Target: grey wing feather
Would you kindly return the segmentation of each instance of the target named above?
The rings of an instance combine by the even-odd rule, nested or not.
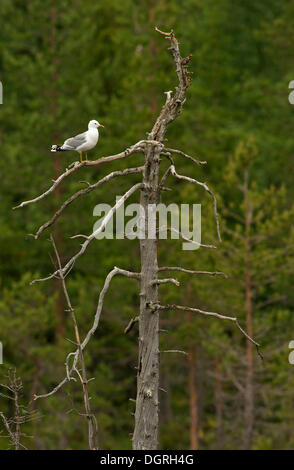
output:
[[[62,147],[65,148],[74,150],[81,145],[86,142],[86,132],[84,132],[66,140],[65,141]]]

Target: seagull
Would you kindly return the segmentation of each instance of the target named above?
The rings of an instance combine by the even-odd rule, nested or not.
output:
[[[51,152],[55,152],[68,151],[73,150],[78,152],[80,156],[80,162],[83,162],[82,156],[82,152],[86,152],[86,161],[88,160],[87,153],[90,150],[95,147],[99,138],[99,134],[98,127],[105,127],[96,120],[91,120],[88,124],[88,129],[89,130],[68,139],[64,141],[63,145],[51,145]]]

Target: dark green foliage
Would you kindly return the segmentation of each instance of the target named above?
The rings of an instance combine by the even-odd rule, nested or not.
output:
[[[39,419],[24,424],[24,444],[30,449],[87,449],[87,431],[83,414],[83,400],[79,384],[72,382],[51,398],[32,401],[33,394],[48,392],[64,377],[64,358],[72,349],[73,329],[60,291],[56,282],[29,285],[32,279],[52,273],[51,250],[46,231],[37,242],[31,236],[54,212],[67,197],[82,187],[80,180],[94,182],[113,170],[139,165],[144,157],[134,156],[104,167],[88,168],[68,179],[58,192],[36,204],[12,212],[12,207],[43,192],[63,169],[77,157],[73,153],[51,154],[50,145],[85,129],[89,119],[97,119],[104,125],[97,148],[89,153],[89,158],[111,155],[144,138],[151,127],[165,99],[164,92],[175,86],[175,72],[163,39],[153,31],[155,25],[166,31],[175,29],[184,56],[193,53],[190,70],[194,72],[183,114],[169,129],[168,145],[185,151],[196,158],[209,161],[207,167],[199,167],[179,156],[175,156],[177,171],[208,183],[218,195],[224,242],[218,250],[182,251],[180,241],[159,241],[159,265],[180,265],[189,269],[225,271],[231,278],[194,277],[181,273],[170,273],[181,281],[181,288],[167,285],[160,287],[162,302],[193,306],[239,317],[244,327],[244,271],[242,239],[224,228],[242,236],[244,227],[229,214],[244,217],[240,188],[245,157],[252,156],[250,167],[250,197],[257,215],[254,231],[259,241],[252,252],[252,267],[256,284],[254,294],[254,334],[265,356],[264,365],[255,358],[256,416],[253,449],[293,448],[293,367],[288,364],[288,343],[293,337],[293,241],[291,200],[293,196],[293,109],[288,101],[288,84],[293,78],[293,2],[223,0],[217,1],[122,1],[95,2],[87,0],[2,0],[0,9],[1,27],[0,77],[4,90],[4,104],[0,105],[1,177],[0,248],[0,339],[3,344],[4,365],[0,365],[0,382],[4,383],[8,368],[15,367],[23,382],[22,404],[39,412]],[[107,449],[131,448],[134,403],[128,399],[136,396],[137,327],[124,336],[124,328],[138,312],[139,290],[133,279],[115,279],[107,295],[99,329],[89,344],[85,355],[89,377],[95,378],[90,384],[91,404],[99,423],[101,447]],[[223,410],[224,434],[222,448],[241,448],[243,397],[236,384],[243,380],[245,339],[234,325],[210,318],[162,311],[162,327],[171,331],[161,336],[161,349],[196,350],[200,448],[212,449],[218,447],[215,389],[215,367],[218,359],[223,376],[224,405]],[[114,265],[136,271],[140,270],[138,241],[105,240],[94,242],[69,276],[68,286],[83,338],[92,323],[97,301],[105,276]],[[171,449],[189,448],[189,366],[185,355],[162,353],[161,358],[161,381],[166,393],[161,393],[161,447]],[[64,262],[76,251],[79,241],[68,238],[77,233],[90,233],[94,223],[93,207],[100,202],[113,204],[115,198],[140,179],[136,175],[120,179],[73,203],[58,221],[53,231]],[[163,193],[163,202],[202,203],[202,243],[217,243],[210,196],[200,188],[170,178],[167,183],[174,191]],[[0,410],[9,416],[11,410],[9,402],[0,396]],[[1,438],[0,448],[8,448],[8,439]]]

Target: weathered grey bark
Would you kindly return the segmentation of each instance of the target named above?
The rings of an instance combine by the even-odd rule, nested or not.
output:
[[[158,275],[157,252],[157,239],[148,239],[147,233],[145,239],[140,241],[141,263],[141,280],[140,303],[139,330],[139,351],[138,372],[137,395],[135,419],[136,423],[133,439],[133,445],[135,449],[156,449],[157,445],[158,419],[158,398],[159,376],[159,352],[158,343],[159,313],[151,309],[150,304],[158,301],[158,286],[151,281],[157,280]],[[158,203],[159,199],[158,182],[158,176],[159,156],[158,152],[151,150],[147,151],[146,160],[146,164],[144,178],[146,189],[141,191],[140,203],[146,214],[148,214],[148,205]],[[147,230],[148,225],[148,217],[145,218],[145,230]]]
[[[179,50],[178,43],[173,33],[165,33],[158,31],[171,41],[171,49],[176,66],[179,84],[173,97],[168,91],[166,102],[147,139],[160,143],[156,145],[147,145],[145,152],[145,163],[143,179],[144,187],[141,191],[140,202],[145,214],[145,238],[140,241],[141,263],[141,282],[139,328],[139,350],[137,384],[137,393],[135,419],[135,428],[133,436],[133,449],[138,450],[151,450],[157,448],[158,440],[159,406],[158,400],[159,378],[159,311],[151,307],[158,302],[158,288],[156,282],[158,278],[157,245],[157,240],[148,238],[147,234],[148,226],[148,207],[152,204],[158,204],[160,200],[159,169],[161,149],[168,125],[180,114],[185,100],[186,90],[190,82],[186,66],[191,58],[182,59]]]

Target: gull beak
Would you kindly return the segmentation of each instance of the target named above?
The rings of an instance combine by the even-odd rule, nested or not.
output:
[[[103,127],[104,129],[104,125],[100,124],[99,123],[99,127]]]

